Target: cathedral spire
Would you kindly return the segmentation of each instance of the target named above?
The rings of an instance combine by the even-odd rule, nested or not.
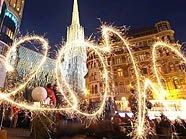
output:
[[[62,68],[63,78],[64,76],[67,83],[68,83],[73,91],[79,93],[84,93],[84,91],[86,87],[85,80],[84,78],[87,73],[87,69],[86,65],[87,57],[86,46],[84,45],[82,45],[84,41],[84,29],[80,24],[79,14],[78,5],[78,0],[74,0],[72,15],[72,19],[71,24],[67,29],[67,43],[68,45],[66,49],[64,49],[64,59],[62,63]]]
[[[78,0],[74,0],[73,9],[72,17],[72,21],[71,25],[80,25],[79,16],[78,2]]]
[[[67,29],[67,41],[68,43],[72,42],[76,40],[82,40],[83,42],[84,38],[84,29],[80,24],[79,12],[78,5],[78,0],[74,0],[72,15],[72,19],[71,24]]]

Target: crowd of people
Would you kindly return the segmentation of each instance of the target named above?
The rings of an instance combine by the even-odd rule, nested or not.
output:
[[[147,112],[146,114],[146,121],[145,125],[148,125],[148,132],[147,134],[153,138],[153,137],[158,135],[161,136],[185,136],[186,138],[186,120],[182,119],[171,120],[162,113],[161,116],[154,119],[149,119]],[[118,112],[113,115],[112,124],[113,122],[113,130],[117,131],[115,132],[121,131],[121,132],[123,131],[128,133],[131,132],[135,125],[135,120],[136,122],[138,104],[137,103],[136,93],[135,90],[131,90],[131,95],[129,98],[129,106],[133,115],[134,116],[130,117],[126,114],[125,113],[125,117],[121,117]],[[148,101],[146,101],[146,109],[150,109],[153,107],[151,103]],[[111,111],[110,112],[111,114]]]
[[[1,104],[0,107],[0,115],[1,129],[2,127],[11,128],[30,128],[31,124],[31,120],[32,120],[31,116],[32,116],[30,111],[19,108],[15,106],[13,106],[6,104]]]
[[[106,102],[105,108],[102,116],[100,120],[105,120],[110,121],[112,125],[111,127],[114,132],[120,132],[129,133],[134,129],[135,123],[134,124],[137,108],[137,101],[135,97],[135,92],[131,90],[131,96],[129,99],[129,104],[131,108],[131,112],[133,113],[133,117],[129,117],[126,113],[125,117],[121,117],[119,113],[117,111],[117,107],[114,100],[110,97]],[[1,103],[0,106],[0,127],[15,128],[31,128],[32,118],[32,114],[29,110],[25,110],[21,108],[7,104]],[[146,123],[149,127],[149,136],[162,135],[170,136],[173,135],[186,136],[186,121],[182,119],[177,119],[174,121],[169,120],[166,116],[162,114],[161,117],[152,120],[151,121],[147,115],[146,119]],[[59,91],[57,85],[53,85],[49,83],[49,84],[46,85],[47,97],[50,101],[50,104],[54,106],[55,107],[61,107],[63,102],[63,97],[61,93]],[[55,123],[58,123],[59,121],[63,121],[63,124],[67,124],[65,125],[76,123],[82,123],[82,120],[78,119],[73,113],[71,116],[66,114],[62,114],[59,112],[53,112],[52,115]],[[94,110],[95,110],[96,106],[98,106],[91,101],[87,102],[81,104],[80,109],[84,111],[84,110],[90,112]],[[147,108],[151,108],[152,106],[151,105],[147,103]]]
[[[4,127],[7,128],[31,128],[32,115],[30,111],[13,105],[2,102],[0,102],[0,128]],[[56,84],[53,85],[49,83],[50,84],[47,84],[45,88],[46,88],[47,94],[47,98],[49,98],[50,104],[51,105],[55,107],[60,107],[60,106],[62,102],[62,96],[60,92],[59,92]],[[29,102],[34,100],[28,100]],[[31,91],[30,92],[31,94]]]
[[[164,115],[162,114],[160,117],[153,119],[150,120],[147,116],[146,121],[146,125],[148,125],[148,136],[152,138],[156,136],[165,136],[163,137],[170,136],[168,137],[175,136],[186,136],[186,121],[182,119],[170,120]],[[126,115],[125,117],[121,117],[117,112],[113,117],[113,130],[115,130],[115,132],[125,132],[130,133],[132,130],[135,123],[134,122],[134,117],[132,117],[132,118]]]

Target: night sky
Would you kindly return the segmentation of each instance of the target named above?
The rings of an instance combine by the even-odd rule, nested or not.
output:
[[[121,26],[126,25],[132,28],[137,28],[147,26],[151,26],[155,23],[161,20],[167,20],[171,22],[172,27],[176,32],[176,39],[182,42],[186,41],[186,0],[79,0],[79,7],[81,22],[81,26],[85,27],[85,31],[86,37],[89,37],[92,33],[97,36],[98,27],[101,26],[99,18],[104,22],[106,22],[109,24],[113,24],[116,26]],[[53,46],[61,42],[62,38],[66,38],[66,27],[70,25],[71,20],[71,16],[73,0],[26,0],[21,28],[21,34],[34,33],[40,35],[45,35],[48,39],[52,47]]]

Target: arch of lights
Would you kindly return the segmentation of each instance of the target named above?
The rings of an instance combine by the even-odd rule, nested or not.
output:
[[[135,73],[136,79],[136,87],[138,103],[138,110],[135,125],[134,131],[133,132],[135,136],[133,137],[139,139],[145,137],[148,130],[145,123],[146,109],[146,98],[147,90],[149,89],[156,93],[160,95],[160,98],[165,99],[166,91],[162,85],[160,76],[158,71],[157,64],[157,57],[156,50],[160,47],[167,48],[171,51],[175,53],[186,64],[186,59],[181,53],[181,52],[172,45],[166,42],[158,41],[153,44],[152,55],[153,72],[157,80],[158,85],[155,86],[151,80],[143,77],[140,73],[132,51],[131,52],[130,44],[127,40],[118,29],[112,27],[106,26],[102,26],[102,34],[104,41],[104,45],[102,46],[95,45],[94,43],[87,41],[81,41],[77,40],[66,45],[62,47],[58,54],[58,59],[57,57],[56,63],[55,74],[60,91],[64,97],[68,104],[67,107],[55,108],[47,108],[45,107],[32,105],[24,102],[15,102],[13,97],[23,89],[34,77],[40,70],[45,61],[47,57],[49,46],[48,42],[43,37],[35,36],[26,36],[15,41],[5,57],[1,56],[0,59],[5,66],[7,71],[11,71],[14,69],[10,65],[9,60],[10,62],[11,53],[14,49],[20,46],[24,43],[31,41],[35,41],[42,44],[43,52],[43,57],[40,62],[36,69],[34,69],[29,73],[29,77],[24,79],[24,83],[20,85],[13,89],[8,89],[0,93],[0,100],[10,103],[19,107],[27,109],[34,112],[58,111],[67,112],[71,112],[93,119],[102,114],[109,91],[109,75],[108,77],[109,72],[107,68],[107,60],[104,56],[112,53],[112,48],[110,44],[110,34],[114,34],[118,36],[124,44],[122,49],[127,49],[130,56]],[[66,82],[59,70],[61,61],[66,49],[70,49],[72,43],[81,44],[78,46],[86,46],[87,49],[92,50],[97,54],[103,66],[104,81],[105,83],[104,93],[102,96],[102,101],[99,108],[95,112],[91,113],[84,112],[79,109],[80,102],[74,92]],[[63,89],[63,88],[65,87],[68,91],[68,96]]]

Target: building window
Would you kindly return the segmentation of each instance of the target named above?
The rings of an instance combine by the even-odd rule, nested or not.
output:
[[[174,71],[174,64],[172,63],[169,64],[170,71]]]
[[[92,86],[92,94],[94,94],[94,86]]]
[[[21,9],[24,4],[24,0],[10,0],[10,6],[11,6],[16,9],[17,13],[18,11],[20,16],[21,12]]]
[[[96,73],[94,73],[93,78],[93,80],[96,80]]]
[[[181,86],[185,84],[185,83],[184,79],[180,79],[180,84]]]
[[[163,85],[166,89],[166,81],[163,79],[161,79],[162,86]]]
[[[147,75],[148,73],[148,72],[147,68],[143,68],[141,69],[142,75]]]
[[[11,30],[10,38],[13,39],[14,35],[14,34]]]
[[[143,45],[146,46],[148,45],[148,42],[147,41],[143,41]]]
[[[92,73],[91,76],[91,81],[95,81],[96,79],[97,74],[96,73]]]
[[[9,36],[9,32],[10,30],[11,29],[7,28],[6,33],[7,36]]]
[[[113,57],[112,62],[112,64],[115,64],[115,61]]]
[[[180,88],[180,84],[177,78],[173,78],[173,84],[175,89],[179,89]]]
[[[104,86],[102,85],[104,84],[100,83],[100,87]]]
[[[96,67],[94,61],[93,64],[93,68],[95,68]]]
[[[141,61],[145,61],[146,57],[146,55],[145,54],[141,54],[140,56],[139,54],[139,60]]]
[[[169,67],[167,64],[163,64],[162,62],[161,71],[165,74],[166,74],[170,72]]]
[[[135,74],[135,72],[133,68],[132,67],[128,67],[130,68],[128,69],[130,73],[131,76],[134,76]]]
[[[160,64],[158,64],[157,67],[158,70],[161,74],[163,72],[162,68]]]
[[[179,67],[181,71],[186,71],[186,64],[180,64]]]
[[[17,1],[16,9],[19,13],[22,5],[22,0],[17,0]]]
[[[95,85],[95,94],[99,93],[98,92],[98,87],[99,86]]]
[[[108,65],[112,64],[111,63],[111,62],[110,58],[107,59]],[[99,64],[100,66],[100,61]]]
[[[118,87],[120,87],[118,89],[119,93],[123,93],[124,89],[124,83],[122,82],[120,82]]]
[[[123,70],[122,69],[118,69],[117,71],[118,77],[122,77],[123,75]]]
[[[121,59],[124,64],[126,61],[125,55],[124,57],[123,55]]]
[[[10,39],[13,39],[14,34],[12,30],[8,28],[6,30],[6,35],[9,36]]]
[[[16,6],[16,4],[17,0],[11,0],[10,3],[11,6],[15,8]]]
[[[124,76],[127,77],[128,77],[129,73],[128,72],[128,68],[125,68],[123,71]]]
[[[148,40],[148,45],[152,45],[153,44],[153,40]]]
[[[116,58],[116,64],[121,64],[122,62],[121,58]]]

